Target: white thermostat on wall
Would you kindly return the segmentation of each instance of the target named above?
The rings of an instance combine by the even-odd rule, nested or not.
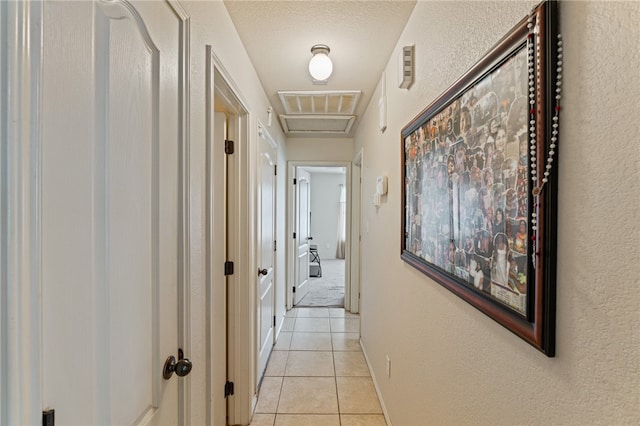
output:
[[[387,194],[388,179],[387,176],[378,176],[376,180],[376,193],[380,195],[384,195]]]

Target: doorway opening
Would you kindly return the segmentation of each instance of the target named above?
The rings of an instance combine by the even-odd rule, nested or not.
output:
[[[350,224],[351,218],[350,197],[351,167],[349,163],[314,163],[290,162],[290,223],[292,239],[292,256],[289,256],[291,297],[289,307],[342,307],[349,309],[350,283]]]
[[[247,367],[253,365],[253,360],[236,355],[251,353],[247,344],[250,340],[251,320],[240,314],[250,296],[248,287],[236,285],[249,280],[250,248],[247,232],[250,222],[247,177],[240,172],[247,167],[249,124],[249,114],[246,104],[233,81],[212,50],[211,46],[207,46],[207,157],[206,242],[206,280],[209,284],[206,289],[205,304],[206,365],[204,373],[209,404],[206,408],[207,424],[248,424],[255,391],[255,370]],[[234,392],[227,392],[229,382],[234,384]]]

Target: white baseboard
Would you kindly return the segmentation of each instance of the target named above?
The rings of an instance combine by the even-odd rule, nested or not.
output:
[[[285,315],[284,315],[280,317],[277,325],[276,324],[275,337],[276,335],[275,340],[277,344],[277,341],[280,336],[280,334],[284,325],[284,321],[286,317],[286,309],[285,311]]]
[[[375,390],[379,400],[383,413],[386,422],[388,426],[392,426],[389,415],[387,410],[380,390],[374,373],[370,362],[365,349],[361,337],[360,339],[360,345],[362,349],[368,368],[374,384]]]

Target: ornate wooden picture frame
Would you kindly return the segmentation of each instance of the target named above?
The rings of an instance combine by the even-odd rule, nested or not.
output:
[[[557,2],[549,1],[540,4],[505,36],[475,65],[402,129],[402,259],[486,314],[549,356],[555,355],[555,283],[556,261],[557,149],[562,77],[562,39],[557,30]]]

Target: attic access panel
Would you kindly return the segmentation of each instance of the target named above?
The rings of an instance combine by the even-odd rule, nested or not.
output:
[[[280,115],[280,119],[285,133],[311,134],[313,133],[336,134],[348,134],[354,122],[356,117],[353,115],[338,116],[332,115]]]

